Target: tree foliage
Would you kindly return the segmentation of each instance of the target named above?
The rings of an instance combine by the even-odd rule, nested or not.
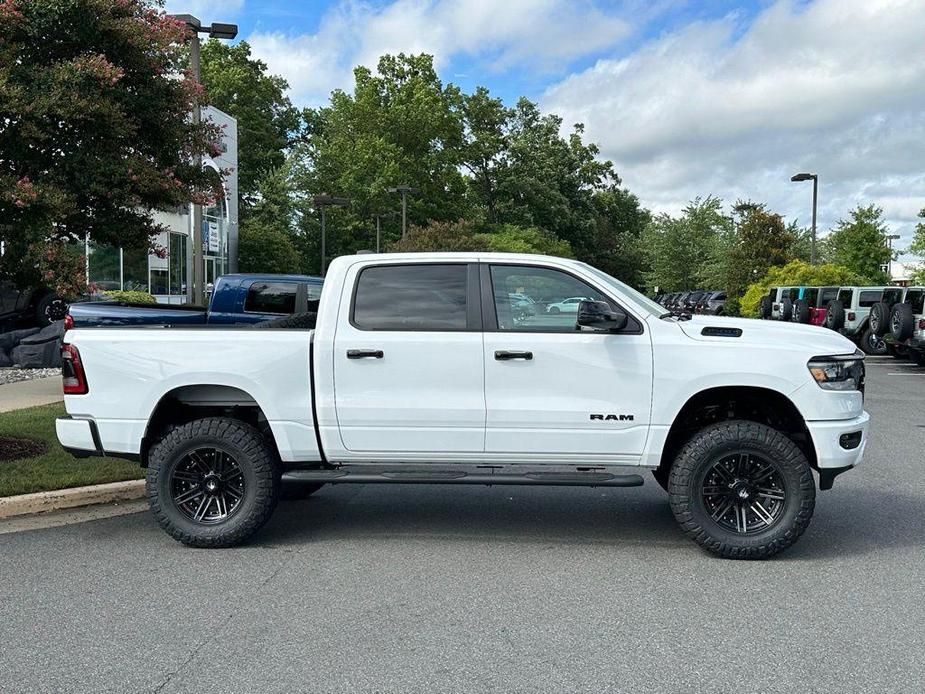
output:
[[[217,40],[209,40],[202,46],[201,61],[202,80],[209,103],[237,119],[238,145],[238,184],[242,205],[242,216],[246,216],[255,200],[259,180],[271,170],[282,166],[285,160],[285,152],[293,142],[301,121],[300,114],[285,94],[289,84],[281,77],[267,74],[267,65],[262,61],[252,58],[250,45],[245,41],[230,45]]]
[[[755,317],[759,316],[759,305],[762,297],[767,294],[771,287],[782,286],[846,286],[863,284],[865,279],[849,268],[831,263],[813,265],[801,260],[793,260],[783,265],[770,268],[760,280],[749,285],[740,302],[740,312],[742,316]]]
[[[767,211],[763,204],[751,204],[737,223],[731,246],[728,251],[727,274],[725,286],[726,292],[734,297],[742,296],[750,284],[766,274],[771,267],[783,265],[792,259],[793,248],[797,238],[785,225],[781,216]]]
[[[711,196],[704,199],[697,198],[689,203],[680,216],[674,217],[664,213],[654,217],[646,228],[643,237],[647,260],[646,284],[650,289],[662,291],[678,291],[702,286],[715,251],[716,244],[722,235],[728,233],[732,221],[721,212],[721,200]]]
[[[239,269],[243,272],[276,273],[291,273],[306,272],[296,233],[298,214],[298,202],[294,196],[288,163],[280,167],[267,171],[257,183],[255,201],[251,211],[240,223],[239,234]]]
[[[527,253],[553,255],[561,257],[574,257],[569,244],[543,229],[536,227],[523,227],[511,224],[490,225],[461,220],[456,222],[435,222],[419,227],[412,227],[406,239],[401,239],[392,244],[389,250],[396,252],[423,252],[438,251]]]
[[[193,165],[193,155],[215,153],[218,133],[210,124],[193,125],[187,114],[202,97],[201,88],[181,72],[187,27],[142,0],[6,0],[0,4],[0,237],[7,250],[0,263],[0,273],[26,284],[44,282],[70,294],[83,280],[80,269],[70,260],[88,232],[96,243],[146,248],[159,230],[150,217],[151,210],[172,208],[213,195],[217,181],[214,174]]]
[[[913,283],[917,285],[922,285],[925,281],[925,207],[918,213],[918,217],[923,220],[916,225],[913,235],[912,241],[908,249],[908,253],[914,256],[919,261],[919,267],[912,273],[910,278]]]
[[[888,281],[888,274],[881,268],[890,262],[891,252],[887,244],[886,236],[889,231],[882,217],[883,209],[874,205],[864,206],[860,205],[849,213],[849,218],[840,220],[836,226],[824,240],[824,251],[826,259],[835,264],[845,266],[872,284],[882,284]]]

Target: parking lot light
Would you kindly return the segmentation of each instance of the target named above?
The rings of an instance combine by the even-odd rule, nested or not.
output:
[[[812,222],[811,251],[811,264],[816,264],[817,206],[818,178],[817,174],[804,172],[795,174],[791,178],[791,182],[802,182],[812,180],[813,182]]]

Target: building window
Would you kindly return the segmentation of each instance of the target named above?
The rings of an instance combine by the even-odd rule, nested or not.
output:
[[[152,269],[150,272],[150,293],[154,295],[168,295],[169,279],[169,275],[168,270],[162,270]]]

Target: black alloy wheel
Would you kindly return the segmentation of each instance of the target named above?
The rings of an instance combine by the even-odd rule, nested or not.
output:
[[[170,486],[173,503],[185,517],[197,524],[210,525],[223,522],[236,512],[245,498],[245,479],[240,466],[229,453],[214,447],[191,450],[170,472]]]
[[[702,502],[710,517],[715,523],[725,530],[744,535],[754,534],[772,528],[782,517],[786,500],[786,488],[784,479],[777,465],[754,452],[742,450],[722,455],[707,471],[700,485]]]

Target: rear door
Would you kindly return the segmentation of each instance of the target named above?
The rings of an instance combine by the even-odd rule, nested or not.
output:
[[[626,329],[619,334],[576,330],[576,313],[539,312],[526,316],[512,309],[510,293],[547,297],[549,306],[565,298],[584,296],[616,305],[615,301],[588,281],[561,269],[539,265],[489,263],[481,265],[482,311],[485,327],[485,354],[486,453],[528,457],[538,461],[591,460],[605,456],[615,462],[640,455],[644,448],[650,416],[652,380],[652,353],[649,335],[644,332],[643,322],[630,316]]]
[[[415,454],[480,453],[484,450],[485,403],[484,396],[484,372],[477,265],[463,262],[441,263],[403,263],[356,266],[348,271],[342,304],[349,313],[349,320],[339,320],[334,339],[335,408],[342,442],[346,451],[361,452],[374,459],[376,453],[421,456]]]

